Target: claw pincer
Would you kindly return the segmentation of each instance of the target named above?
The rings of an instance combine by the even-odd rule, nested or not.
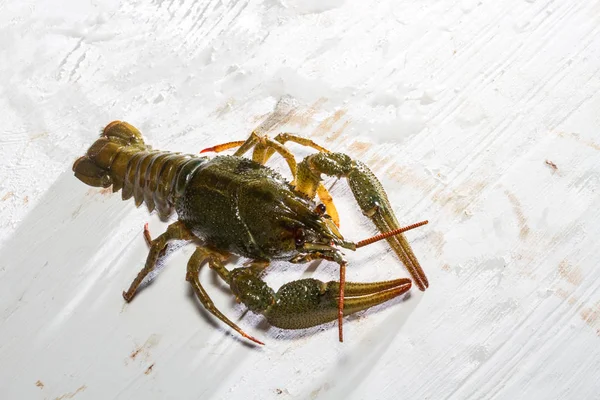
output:
[[[311,327],[336,320],[338,315],[338,304],[339,282],[334,281],[326,282],[311,278],[294,281],[283,285],[276,293],[270,288],[248,268],[242,268],[231,271],[230,280],[230,286],[233,293],[252,311],[264,315],[271,325],[285,329],[298,329]],[[408,291],[411,286],[411,281],[407,278],[387,281],[368,283],[360,283],[346,282],[346,297],[344,305],[344,315],[349,315],[383,303]]]

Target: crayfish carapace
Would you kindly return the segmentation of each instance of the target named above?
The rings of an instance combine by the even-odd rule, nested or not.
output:
[[[123,295],[127,302],[131,301],[144,278],[155,268],[158,258],[171,240],[198,240],[200,244],[188,262],[186,278],[207,310],[245,337],[257,343],[261,342],[247,334],[217,309],[200,283],[198,270],[205,261],[230,287],[234,295],[252,311],[263,314],[272,325],[287,329],[307,328],[338,319],[340,341],[342,341],[342,317],[385,302],[408,291],[412,285],[409,278],[370,283],[345,282],[345,259],[340,249],[355,249],[376,240],[385,238],[409,270],[418,287],[423,291],[429,284],[403,233],[425,222],[401,229],[382,186],[366,165],[344,154],[330,152],[307,139],[284,133],[272,139],[253,133],[247,141],[227,143],[207,149],[216,152],[235,147],[240,147],[233,156],[217,156],[213,158],[154,150],[144,142],[140,132],[127,122],[113,121],[105,127],[100,137],[73,166],[76,177],[90,186],[113,187],[113,193],[121,189],[123,200],[133,197],[137,206],[146,203],[150,211],[156,209],[161,217],[168,217],[175,209],[179,220],[168,226],[166,232],[150,241],[150,249],[145,265]],[[321,181],[321,174],[346,178],[361,209],[375,224],[382,234],[372,239],[357,243],[346,241],[338,229],[338,216],[330,196]],[[330,260],[340,264],[340,281],[323,282],[315,279],[302,279],[285,284],[276,293],[260,277],[271,260],[287,260],[293,263],[302,263],[318,259]],[[289,164],[293,177],[291,184],[264,164],[277,151]],[[293,141],[319,150],[298,164],[285,145],[285,141]],[[245,267],[228,270],[224,265],[232,254],[250,259]],[[253,148],[253,160],[242,157],[244,153]],[[317,194],[323,203],[316,204],[313,200]]]

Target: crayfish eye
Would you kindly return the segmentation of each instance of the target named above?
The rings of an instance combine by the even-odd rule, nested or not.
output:
[[[296,230],[295,235],[295,243],[297,246],[301,246],[304,245],[306,237],[305,232],[302,228],[300,228]]]
[[[319,203],[314,211],[320,215],[321,215],[325,214],[326,210],[326,206],[324,204],[320,203],[320,205]]]

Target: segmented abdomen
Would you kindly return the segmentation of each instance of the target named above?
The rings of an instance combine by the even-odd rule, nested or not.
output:
[[[161,217],[165,217],[171,214],[177,198],[181,195],[189,179],[195,170],[206,161],[206,159],[190,155],[160,151],[140,152],[133,155],[127,165],[123,178],[122,199],[127,200],[133,196],[137,207],[145,202],[150,212],[156,208]]]
[[[186,185],[195,170],[203,164],[208,159],[192,155],[154,150],[143,142],[140,131],[125,122],[115,121],[108,125],[104,130],[100,138],[91,146],[86,155],[78,159],[73,166],[76,177],[91,186],[113,187],[113,193],[122,189],[122,197],[125,201],[133,196],[137,207],[145,202],[150,212],[156,208],[161,218],[166,218],[171,214],[177,199],[183,192]]]

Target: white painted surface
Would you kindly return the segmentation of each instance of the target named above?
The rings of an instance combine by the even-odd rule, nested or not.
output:
[[[0,114],[2,118],[0,161],[0,397],[4,399],[209,399],[332,399],[600,399],[600,261],[596,251],[600,243],[600,2],[590,0],[420,1],[190,1],[120,2],[111,0],[57,2],[0,1]],[[158,148],[192,152],[223,141],[243,139],[270,114],[281,96],[294,96],[297,116],[273,129],[297,132],[368,163],[381,178],[403,223],[429,219],[431,224],[407,235],[430,279],[430,290],[346,320],[346,343],[337,343],[335,324],[301,332],[287,332],[270,328],[235,304],[207,270],[202,274],[218,306],[268,345],[256,350],[199,311],[184,279],[185,264],[193,249],[187,245],[164,261],[169,267],[126,308],[120,295],[143,264],[147,249],[140,232],[146,220],[156,235],[166,226],[144,209],[83,185],[71,175],[71,163],[87,149],[103,126],[114,119],[130,121]],[[351,255],[348,279],[369,281],[409,275],[382,244]],[[349,239],[362,239],[374,230],[355,208],[343,182],[332,189],[344,218],[341,227]],[[306,275],[332,280],[337,269],[324,263],[316,267],[275,264],[267,278],[274,287]]]

